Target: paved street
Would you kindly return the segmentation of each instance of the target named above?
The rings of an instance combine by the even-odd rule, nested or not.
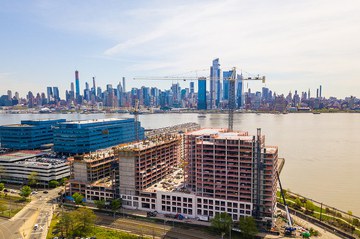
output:
[[[53,209],[53,205],[51,201],[58,196],[58,192],[62,189],[58,188],[47,191],[50,193],[44,194],[40,190],[38,194],[32,196],[32,201],[27,205],[18,213],[12,218],[10,220],[6,219],[0,218],[0,239],[15,239],[26,238],[35,239],[46,238],[47,228],[48,227],[47,222],[50,222],[52,215]],[[38,224],[39,226],[38,230],[33,230],[35,224]]]

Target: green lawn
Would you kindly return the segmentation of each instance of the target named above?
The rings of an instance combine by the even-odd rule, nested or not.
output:
[[[141,237],[131,234],[111,229],[105,228],[99,226],[95,226],[93,230],[93,234],[88,236],[94,236],[98,239],[138,239]],[[47,239],[51,239],[55,236],[60,236],[58,235],[53,235],[53,230],[55,226],[58,221],[58,212],[56,212],[53,217],[48,231],[47,238]],[[148,237],[142,237],[145,238],[150,238]]]
[[[99,227],[98,226],[94,228],[94,235],[95,235],[97,239],[119,239],[117,238],[126,239],[137,239],[142,238],[136,235],[135,235],[124,232],[119,231],[101,227]],[[148,237],[142,237],[144,238],[150,238]]]
[[[5,195],[4,193],[0,193],[0,216],[8,218],[10,218],[12,217],[17,213],[29,202],[30,202],[30,199],[25,200],[25,201],[19,196]]]

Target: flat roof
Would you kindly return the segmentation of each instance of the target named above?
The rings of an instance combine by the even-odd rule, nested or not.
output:
[[[93,123],[110,122],[112,121],[127,120],[132,118],[106,118],[104,119],[96,119],[84,120],[80,120],[70,121],[59,123],[62,124],[88,124]]]
[[[244,131],[238,131],[228,132],[227,129],[219,128],[218,129],[214,128],[205,128],[203,129],[202,129],[187,133],[187,135],[202,136],[202,135],[211,136],[211,138],[221,139],[225,139],[244,140],[252,140],[253,138],[254,137],[250,135],[249,137],[248,132]]]
[[[7,128],[14,127],[35,127],[35,125],[23,124],[7,124],[9,125],[4,125],[0,126],[1,127]]]
[[[32,157],[34,158],[29,158],[22,161],[15,162],[15,164],[30,166],[44,167],[48,167],[65,164],[67,163],[67,160],[65,159],[56,158],[40,157]]]
[[[110,177],[104,177],[106,178],[102,178],[92,183],[91,182],[91,186],[104,187],[108,188],[112,188],[113,182]]]
[[[40,150],[19,150],[21,151],[16,151],[3,154],[0,155],[0,162],[20,164],[32,166],[53,166],[63,164],[67,162],[67,158],[59,158],[54,155],[49,154],[44,152]]]
[[[170,135],[166,136],[160,136],[146,139],[146,140],[141,141],[137,142],[133,142],[118,146],[117,149],[120,151],[138,151],[147,149],[153,147],[163,144],[173,141],[179,140],[179,137]]]
[[[3,154],[0,155],[0,161],[6,162],[10,162],[22,160],[26,160],[24,159],[35,157],[44,154],[42,151],[38,150],[19,150],[21,151],[10,152]]]
[[[179,168],[175,170],[175,171],[168,175],[159,182],[143,190],[145,192],[154,192],[159,191],[168,192],[177,191],[184,187],[184,178],[183,169]]]
[[[277,146],[265,146],[264,148],[266,149],[266,153],[268,153],[272,154],[276,152],[278,148]]]

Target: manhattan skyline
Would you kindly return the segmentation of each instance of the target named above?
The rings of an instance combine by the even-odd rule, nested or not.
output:
[[[360,20],[356,13],[360,10],[360,3],[356,1],[304,1],[300,2],[260,1],[256,2],[242,1],[228,1],[172,2],[158,1],[122,2],[110,1],[105,4],[101,1],[71,2],[26,1],[21,2],[4,2],[0,10],[1,42],[0,80],[3,94],[9,89],[25,96],[29,90],[36,92],[44,92],[47,85],[58,86],[61,93],[69,88],[69,82],[73,81],[73,70],[79,70],[81,88],[95,76],[98,85],[115,84],[121,81],[123,76],[127,78],[127,89],[143,85],[169,88],[172,82],[148,81],[132,81],[133,76],[163,76],[180,74],[191,71],[200,75],[210,75],[208,68],[210,59],[220,57],[222,70],[228,70],[234,66],[246,73],[265,75],[267,79],[266,86],[277,92],[285,93],[292,89],[315,89],[320,85],[326,86],[325,97],[335,96],[341,98],[360,95],[360,82],[357,78],[360,72],[356,64],[360,59],[360,48],[357,43],[360,39],[358,28]],[[259,90],[262,86],[249,82],[249,88]],[[199,69],[207,70],[195,72]]]

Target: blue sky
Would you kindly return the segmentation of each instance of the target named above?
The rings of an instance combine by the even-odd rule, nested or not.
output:
[[[127,88],[144,85],[168,88],[172,82],[149,81],[145,82],[131,80],[137,76],[156,76],[179,75],[189,71],[192,76],[209,75],[209,69],[212,59],[219,57],[223,70],[228,70],[233,66],[253,74],[267,75],[266,85],[279,93],[286,93],[290,90],[306,91],[310,88],[313,94],[319,85],[323,85],[323,95],[342,97],[353,95],[360,97],[360,14],[360,2],[356,0],[314,0],[292,1],[280,0],[166,1],[24,1],[1,0],[0,5],[0,94],[5,94],[7,90],[18,91],[23,98],[29,90],[36,92],[45,92],[47,86],[58,86],[63,95],[64,91],[70,88],[70,82],[74,80],[74,71],[79,69],[81,88],[96,75],[97,84],[104,88],[107,83],[116,85],[124,75],[127,79]],[[262,85],[258,83],[249,83],[249,87],[259,90]]]

